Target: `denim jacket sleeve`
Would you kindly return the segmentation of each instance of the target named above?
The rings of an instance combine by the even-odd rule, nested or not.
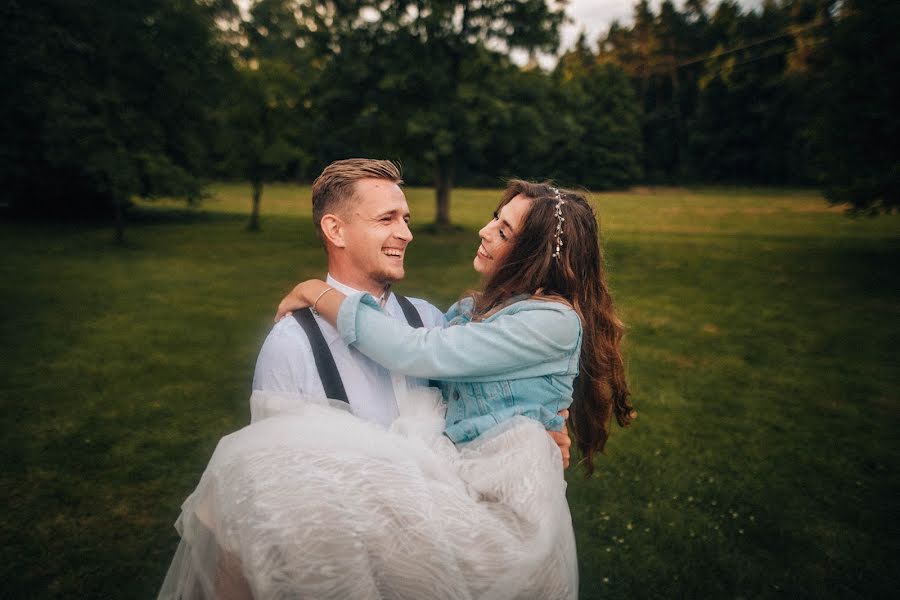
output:
[[[506,314],[502,311],[485,321],[438,329],[415,329],[383,314],[369,294],[354,294],[345,299],[339,310],[337,328],[345,342],[352,344],[363,353],[392,371],[417,377],[449,380],[490,375],[502,377],[532,366],[556,360],[571,354],[580,341],[581,327],[579,318],[571,308],[560,303],[535,301],[523,303],[518,310]]]

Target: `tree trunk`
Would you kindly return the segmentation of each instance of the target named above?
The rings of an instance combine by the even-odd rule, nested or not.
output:
[[[124,199],[117,193],[113,199],[114,215],[115,237],[115,243],[118,245],[124,245]]]
[[[252,184],[252,208],[250,220],[247,227],[248,231],[259,231],[260,227],[259,222],[259,207],[263,188],[263,184],[261,180],[255,180],[251,182]]]
[[[448,158],[438,159],[434,173],[436,196],[436,225],[440,227],[450,227],[450,197],[453,179],[453,160]]]

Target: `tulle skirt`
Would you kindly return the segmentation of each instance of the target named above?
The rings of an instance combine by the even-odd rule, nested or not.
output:
[[[195,491],[185,500],[176,527],[182,537],[159,596],[168,599],[447,599],[577,599],[577,568],[574,540],[559,451],[541,425],[522,416],[502,424],[471,443],[456,447],[442,434],[443,420],[439,398],[424,391],[401,401],[401,416],[388,430],[363,421],[327,401],[254,392],[254,423],[221,439]]]

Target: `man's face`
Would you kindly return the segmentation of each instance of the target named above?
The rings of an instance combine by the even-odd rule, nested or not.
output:
[[[345,215],[343,231],[346,256],[351,267],[359,276],[384,286],[404,278],[404,259],[406,247],[413,237],[409,227],[409,209],[404,194],[397,184],[382,179],[363,179],[354,183],[357,201]]]

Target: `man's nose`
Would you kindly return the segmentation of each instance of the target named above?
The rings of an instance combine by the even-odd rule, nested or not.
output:
[[[407,242],[409,242],[413,239],[413,235],[410,229],[408,224],[404,221],[396,228],[394,233],[396,237]]]

